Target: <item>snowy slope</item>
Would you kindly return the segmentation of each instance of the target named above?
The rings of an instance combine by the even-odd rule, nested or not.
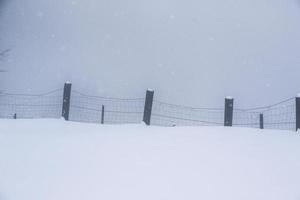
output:
[[[0,200],[7,200],[89,200],[94,199],[117,200],[177,200],[182,199],[197,200],[201,199],[212,200],[300,200],[300,138],[297,133],[285,131],[273,131],[235,128],[191,127],[173,128],[147,127],[143,125],[105,126],[91,124],[69,123],[62,120],[0,120]]]

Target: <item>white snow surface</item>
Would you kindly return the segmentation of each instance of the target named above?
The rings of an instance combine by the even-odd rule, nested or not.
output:
[[[175,127],[169,128],[140,125],[107,125],[72,123],[60,120],[0,120],[0,200],[90,200],[94,199],[113,200],[205,200],[300,200],[300,136],[297,132],[217,127]]]

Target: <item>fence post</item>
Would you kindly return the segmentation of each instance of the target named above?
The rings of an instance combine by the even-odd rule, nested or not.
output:
[[[64,117],[64,119],[68,121],[69,119],[70,102],[71,92],[71,88],[72,84],[70,82],[66,82],[64,86],[63,100],[62,113],[62,117]]]
[[[104,124],[104,113],[105,109],[104,105],[102,105],[101,118],[101,124]]]
[[[150,125],[152,109],[154,93],[154,91],[150,89],[148,89],[146,93],[146,97],[145,101],[144,112],[143,121],[147,124],[145,125]]]
[[[260,115],[260,119],[259,117],[260,121],[260,129],[264,129],[264,117],[262,112]]]
[[[232,126],[233,118],[233,105],[234,99],[231,97],[226,97],[225,100],[225,106],[224,121],[224,126]]]
[[[297,132],[299,128],[300,130],[300,94],[298,94],[296,98],[296,107],[295,105],[296,109],[296,130]]]

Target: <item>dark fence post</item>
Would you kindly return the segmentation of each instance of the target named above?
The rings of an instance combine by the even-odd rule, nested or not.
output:
[[[104,105],[102,105],[101,118],[101,124],[104,124],[104,115],[105,109]]]
[[[300,96],[299,94],[296,98],[296,107],[295,105],[296,109],[296,130],[297,132],[299,128],[300,130]]]
[[[260,129],[264,129],[264,118],[263,113],[261,113],[259,118],[260,120]]]
[[[148,89],[146,93],[146,97],[145,101],[144,112],[143,121],[147,124],[145,125],[150,125],[152,109],[153,102],[154,92],[153,90]]]
[[[71,89],[72,84],[70,82],[66,82],[64,86],[63,101],[62,112],[62,116],[63,116],[65,120],[69,120],[69,115],[70,105]]]
[[[224,126],[232,126],[233,118],[233,105],[234,99],[231,97],[226,97],[225,100],[225,106],[224,121]]]

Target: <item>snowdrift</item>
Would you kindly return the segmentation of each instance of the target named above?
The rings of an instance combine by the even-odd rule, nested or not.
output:
[[[0,120],[0,200],[83,200],[99,199],[112,200],[200,200],[295,200],[300,199],[300,138],[299,133],[283,131],[259,130],[255,129],[214,127],[174,127],[170,128],[156,127],[148,127],[144,125],[125,125],[115,126],[66,122],[62,120]]]

